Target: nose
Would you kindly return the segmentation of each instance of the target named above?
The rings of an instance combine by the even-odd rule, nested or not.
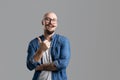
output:
[[[52,19],[50,19],[49,22],[49,24],[52,24]]]
[[[50,19],[49,23],[53,22],[52,21],[52,19]]]

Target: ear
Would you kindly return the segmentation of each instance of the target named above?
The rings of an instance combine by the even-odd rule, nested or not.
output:
[[[41,21],[42,25],[44,25],[44,21],[43,20]]]

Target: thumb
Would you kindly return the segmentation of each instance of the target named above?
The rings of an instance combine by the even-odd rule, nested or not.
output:
[[[42,44],[42,39],[41,41],[40,37],[37,37],[37,38],[40,44],[41,42]]]

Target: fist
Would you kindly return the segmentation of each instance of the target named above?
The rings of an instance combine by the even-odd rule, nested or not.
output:
[[[40,45],[40,50],[45,51],[49,48],[50,48],[50,42],[47,40],[41,41],[41,40],[38,36],[38,40]]]

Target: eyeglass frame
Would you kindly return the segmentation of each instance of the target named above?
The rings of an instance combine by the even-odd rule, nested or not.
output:
[[[53,22],[53,23],[57,22],[57,19],[52,19],[48,17],[46,17],[43,19],[47,22]]]

